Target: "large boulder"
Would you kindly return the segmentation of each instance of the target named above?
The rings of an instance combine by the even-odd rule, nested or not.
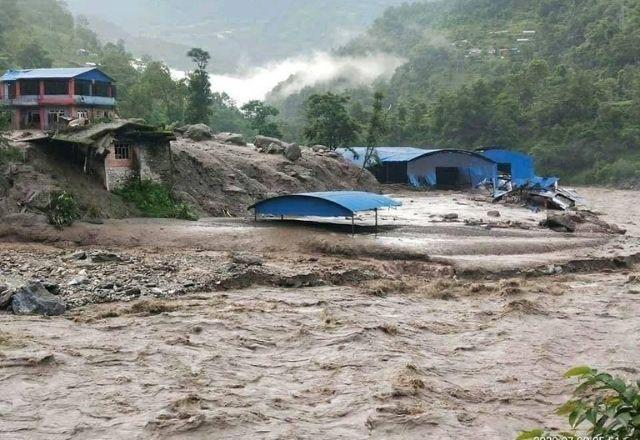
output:
[[[215,137],[219,142],[237,145],[242,146],[246,146],[247,144],[242,134],[234,133],[225,132],[221,133],[218,133]]]
[[[281,147],[285,147],[289,144],[287,144],[280,139],[264,136],[259,135],[255,137],[254,144],[259,150],[265,150],[273,144]]]
[[[9,286],[4,285],[0,285],[0,310],[8,308],[11,304],[12,298],[15,292],[9,288]]]
[[[61,315],[66,311],[66,306],[64,302],[49,292],[42,283],[34,282],[17,289],[13,296],[11,305],[13,312],[18,315],[33,315],[35,314],[49,316],[54,316]]]
[[[541,226],[546,227],[553,230],[557,232],[575,232],[577,225],[577,217],[569,213],[549,213],[546,220],[541,222]]]
[[[213,138],[213,133],[210,127],[204,124],[196,124],[194,125],[190,125],[183,128],[184,132],[184,136],[192,140],[196,141],[200,141],[209,140]]]
[[[286,158],[291,161],[296,161],[300,159],[302,155],[302,153],[301,149],[299,145],[294,143],[295,144],[290,144],[285,148],[284,153],[283,153]]]
[[[286,147],[282,145],[274,143],[270,143],[266,148],[261,149],[262,152],[269,154],[284,154],[285,150]]]

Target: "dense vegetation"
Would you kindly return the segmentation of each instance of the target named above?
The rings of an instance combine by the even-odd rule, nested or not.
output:
[[[372,87],[385,93],[385,108],[392,106],[386,117],[389,129],[382,142],[386,144],[470,148],[497,144],[533,152],[544,171],[582,182],[622,183],[640,179],[640,4],[634,0],[445,0],[436,2],[409,4],[389,9],[367,33],[340,50],[342,55],[355,55],[382,50],[401,55],[407,60],[390,81],[377,83]],[[332,90],[332,86],[323,85],[274,102],[280,109],[287,135],[299,136],[304,122],[300,117],[309,96],[320,91]],[[371,89],[341,90],[351,97],[350,114],[364,127],[367,123],[373,94]],[[332,91],[340,88],[337,80]]]
[[[347,41],[349,36],[362,32],[389,6],[402,4],[404,0],[223,0],[113,0],[101,2],[82,0],[66,0],[72,11],[87,16],[97,31],[108,40],[124,39],[131,50],[136,54],[147,54],[166,61],[174,68],[184,70],[190,69],[190,65],[184,55],[190,47],[203,47],[211,52],[215,60],[210,67],[212,71],[225,73],[301,54],[306,54],[311,50],[328,50]]]
[[[389,81],[380,81],[371,86],[345,90],[341,80],[307,89],[283,99],[270,98],[269,103],[278,109],[255,101],[240,109],[226,94],[194,95],[194,90],[202,90],[193,74],[187,80],[174,80],[167,65],[150,59],[135,59],[123,44],[102,44],[83,19],[75,21],[62,2],[51,0],[0,0],[0,68],[86,65],[93,62],[118,81],[119,112],[124,117],[140,117],[150,123],[167,125],[198,121],[207,122],[214,130],[239,132],[249,136],[257,134],[280,134],[292,141],[318,141],[317,130],[322,124],[310,110],[327,101],[326,91],[345,95],[346,120],[358,137],[349,140],[353,144],[383,144],[472,148],[497,144],[534,153],[542,171],[575,181],[619,184],[640,182],[640,3],[634,0],[444,0],[403,5],[390,9],[363,35],[339,50],[339,55],[350,56],[382,51],[402,56],[407,60]],[[377,117],[382,130],[372,136],[368,133],[375,107],[384,114]],[[210,108],[193,112],[201,97]],[[383,102],[375,102],[375,92],[383,92]],[[212,53],[212,65],[217,63],[217,53]]]
[[[574,393],[574,397],[557,410],[557,415],[567,416],[572,432],[550,433],[542,429],[535,429],[521,433],[517,440],[556,439],[576,440],[581,438],[602,439],[635,439],[640,438],[640,381],[628,382],[588,367],[576,367],[565,374],[565,378],[577,378],[579,382]],[[579,430],[588,435],[579,436]]]
[[[198,216],[189,205],[176,201],[168,188],[158,183],[150,181],[142,181],[132,183],[123,188],[114,191],[114,193],[120,196],[126,201],[135,205],[145,216],[155,218],[173,218],[196,221]]]

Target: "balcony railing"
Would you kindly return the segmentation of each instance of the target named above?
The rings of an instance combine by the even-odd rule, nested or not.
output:
[[[115,107],[116,105],[116,99],[112,97],[93,96],[75,95],[71,96],[67,95],[46,95],[42,96],[36,95],[23,95],[12,99],[5,97],[0,101],[3,105],[10,106],[32,106],[55,105],[80,105]]]

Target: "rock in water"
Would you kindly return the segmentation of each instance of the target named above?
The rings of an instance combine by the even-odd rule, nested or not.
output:
[[[288,160],[292,161],[296,161],[300,159],[302,155],[302,153],[301,149],[298,145],[294,143],[289,145],[285,148],[284,155]]]
[[[547,217],[547,219],[541,222],[541,226],[546,227],[555,231],[560,232],[575,232],[577,226],[575,221],[569,213],[554,214],[550,213]]]
[[[487,214],[490,217],[498,218],[501,217],[501,213],[500,212],[496,210],[494,210],[487,212]]]
[[[41,283],[30,283],[18,289],[13,296],[12,303],[12,309],[15,314],[20,315],[32,315],[36,314],[48,316],[54,316],[61,315],[66,311],[66,306],[64,302],[50,293]]]
[[[194,125],[187,126],[183,136],[195,141],[200,141],[209,140],[213,138],[213,133],[210,127],[204,124],[198,124]]]

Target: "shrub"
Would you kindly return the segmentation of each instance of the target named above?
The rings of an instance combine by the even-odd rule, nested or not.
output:
[[[24,157],[22,151],[17,148],[9,146],[0,146],[0,165],[2,165],[14,162],[24,162]]]
[[[195,221],[199,218],[189,205],[176,202],[171,194],[170,190],[163,185],[149,180],[145,180],[140,182],[135,182],[113,192],[120,196],[125,200],[134,204],[146,217],[161,218],[175,218]]]
[[[574,397],[557,410],[558,415],[567,416],[572,431],[556,434],[547,433],[540,429],[524,432],[516,440],[549,439],[578,439],[576,431],[585,424],[589,425],[586,431],[589,438],[616,439],[640,439],[640,396],[639,392],[640,380],[633,383],[627,383],[623,380],[587,367],[576,367],[565,374],[565,378],[578,378],[580,381],[574,393]]]
[[[80,219],[80,212],[77,201],[75,199],[72,195],[64,191],[52,192],[50,195],[50,200],[47,209],[47,215],[49,223],[60,229],[66,226],[71,226],[75,220]]]

